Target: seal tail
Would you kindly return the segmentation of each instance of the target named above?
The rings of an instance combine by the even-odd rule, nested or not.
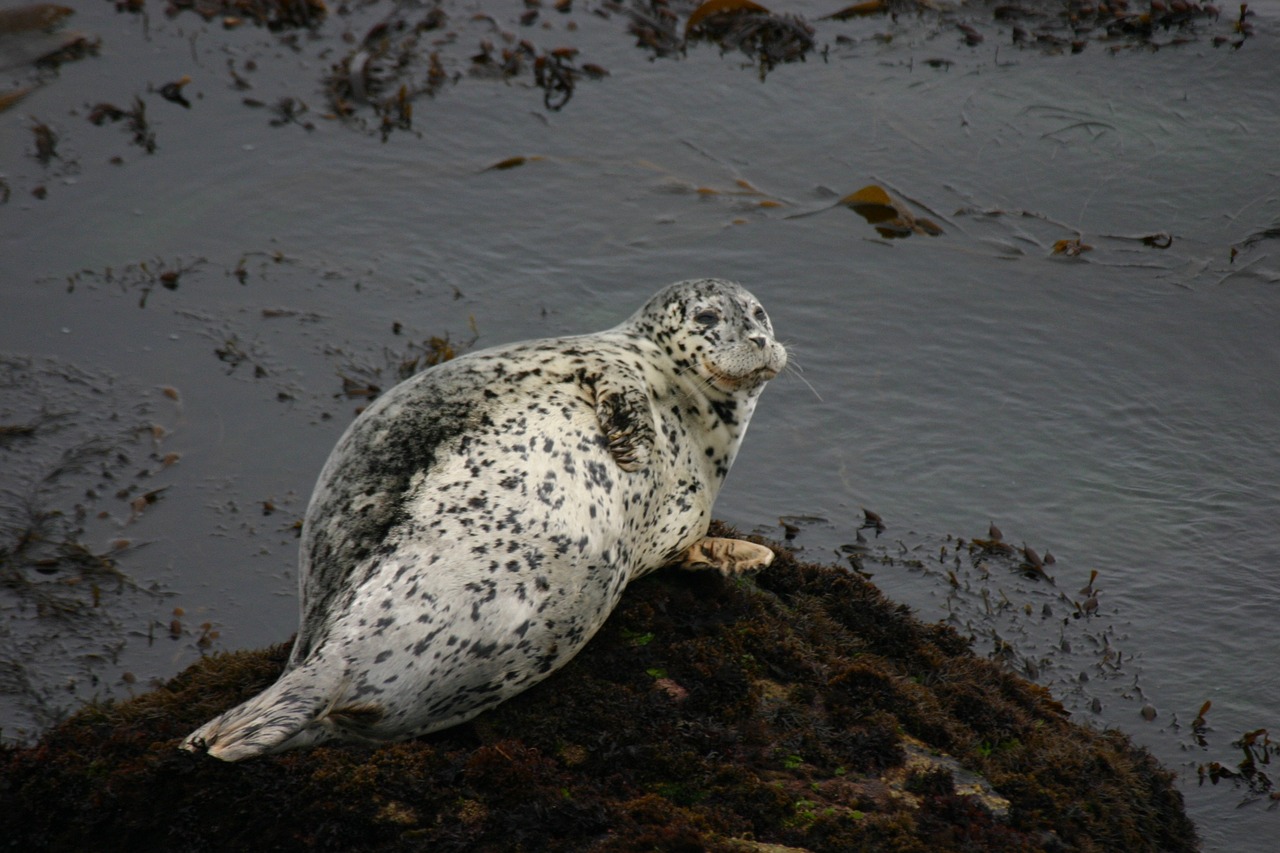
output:
[[[331,739],[336,733],[326,720],[343,691],[343,679],[325,668],[312,664],[298,667],[287,672],[263,692],[208,722],[189,735],[181,745],[183,749],[195,752],[205,751],[210,755],[229,762],[238,761],[256,756],[315,744]]]

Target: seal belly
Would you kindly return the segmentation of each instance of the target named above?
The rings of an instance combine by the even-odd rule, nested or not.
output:
[[[349,609],[331,624],[315,650],[337,656],[356,677],[337,705],[381,707],[381,718],[363,725],[371,737],[424,733],[465,720],[534,684],[569,660],[602,625],[637,567],[637,551],[627,544],[629,505],[637,506],[612,463],[591,411],[568,396],[514,420],[507,430],[467,443],[438,461],[404,502],[404,520],[389,533],[378,553],[366,559],[353,574],[362,580]]]

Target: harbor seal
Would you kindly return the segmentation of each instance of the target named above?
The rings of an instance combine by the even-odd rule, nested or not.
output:
[[[348,427],[322,470],[305,516],[299,559],[301,623],[286,670],[273,686],[194,731],[181,746],[229,761],[335,740],[381,742],[423,735],[464,722],[539,682],[569,661],[603,625],[629,582],[667,564],[732,573],[767,566],[774,556],[767,547],[739,540],[706,538],[713,503],[730,469],[763,387],[787,362],[760,301],[734,282],[706,279],[675,283],[660,291],[624,323],[601,333],[524,342],[477,351],[424,370],[382,395]]]

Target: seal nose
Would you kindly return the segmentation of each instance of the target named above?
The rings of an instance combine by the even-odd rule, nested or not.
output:
[[[763,349],[766,347],[767,339],[763,336],[755,336],[748,339],[758,347],[758,348]]]

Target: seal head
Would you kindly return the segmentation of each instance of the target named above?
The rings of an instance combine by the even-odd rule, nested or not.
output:
[[[661,291],[630,321],[639,333],[647,335],[660,345],[679,371],[691,369],[711,387],[727,395],[758,394],[765,382],[777,375],[786,364],[786,351],[774,341],[771,322],[762,305],[739,287],[726,287],[725,282],[714,280],[677,284]]]

